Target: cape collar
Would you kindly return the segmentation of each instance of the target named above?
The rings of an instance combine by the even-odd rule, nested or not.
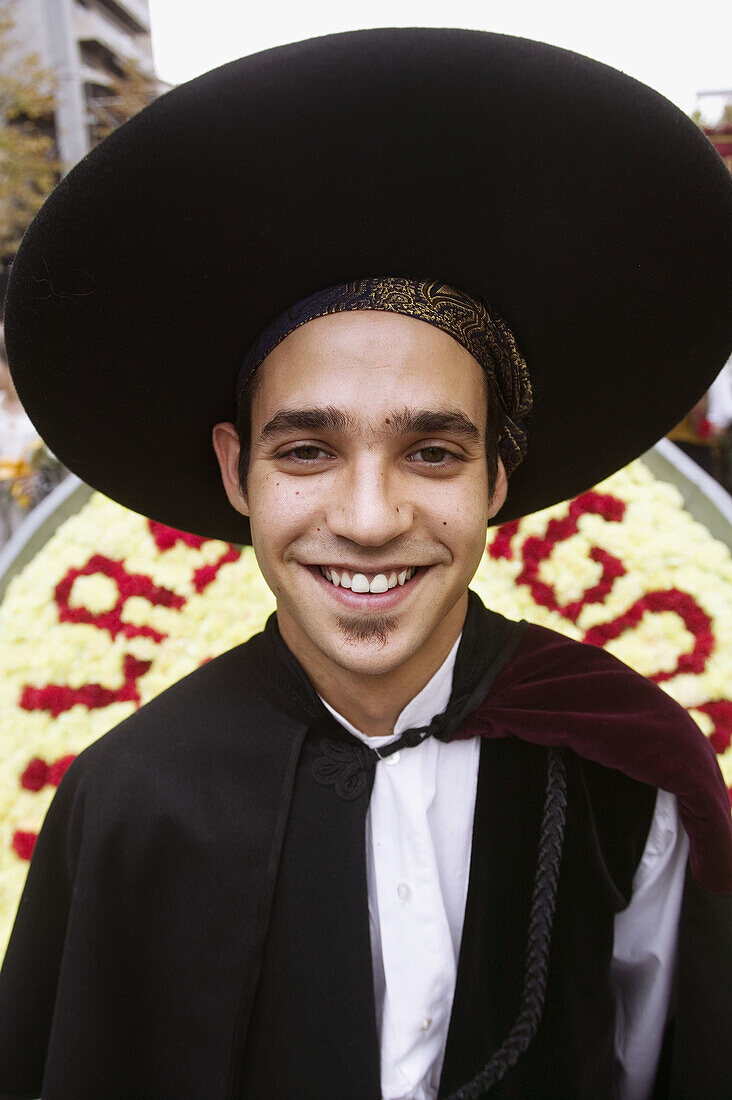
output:
[[[728,792],[711,745],[688,713],[665,692],[599,647],[580,644],[553,631],[531,624],[526,630],[510,663],[506,664],[479,705],[471,709],[456,735],[460,738],[512,736],[551,748],[568,748],[585,759],[622,772],[634,780],[675,794],[690,843],[690,869],[698,885],[714,894],[732,894],[732,826]]]
[[[484,699],[489,688],[516,648],[528,624],[513,622],[485,608],[478,596],[470,590],[466,617],[455,663],[450,700],[446,710],[433,716],[428,725],[408,729],[396,740],[377,750],[364,748],[376,758],[383,758],[403,748],[415,747],[431,735],[445,742],[451,740],[465,717]],[[268,666],[263,671],[273,701],[294,717],[302,718],[304,713],[315,728],[328,736],[358,744],[363,744],[343,727],[322,702],[303,669],[283,640],[274,613],[267,622],[264,633],[264,657]],[[277,667],[277,675],[272,677],[272,665]]]
[[[456,661],[450,705],[426,727],[409,730],[379,752],[379,756],[417,745],[431,735],[445,741],[455,738],[512,736],[548,747],[570,749],[582,758],[620,771],[639,782],[674,793],[678,800],[681,817],[690,840],[690,867],[697,884],[713,893],[732,894],[732,827],[728,793],[711,745],[687,712],[661,689],[598,647],[583,645],[553,631],[532,624],[512,622],[490,611],[472,591]],[[281,638],[274,614],[265,627],[266,679],[274,704],[323,734],[329,742],[340,742],[339,754],[350,743],[353,768],[374,767],[378,755],[347,732],[325,708],[306,675]]]

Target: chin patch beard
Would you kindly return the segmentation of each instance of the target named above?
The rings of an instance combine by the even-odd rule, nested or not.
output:
[[[393,632],[397,627],[397,618],[385,616],[377,617],[368,616],[358,617],[347,617],[343,616],[338,618],[338,625],[346,642],[354,645],[378,641],[382,648],[386,645],[389,633]]]

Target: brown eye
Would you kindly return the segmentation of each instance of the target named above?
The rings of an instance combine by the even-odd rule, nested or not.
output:
[[[291,449],[282,456],[284,458],[293,458],[298,461],[307,462],[316,461],[326,453],[322,449],[314,445],[303,445]]]
[[[445,448],[437,447],[424,447],[418,452],[422,457],[423,461],[430,464],[439,464],[445,460],[449,453]]]

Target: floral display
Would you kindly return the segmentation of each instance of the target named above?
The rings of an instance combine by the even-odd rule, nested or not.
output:
[[[252,550],[179,532],[145,519],[95,493],[80,512],[66,521],[10,585],[0,610],[0,648],[4,656],[0,693],[0,951],[4,947],[40,824],[58,783],[77,753],[160,691],[212,657],[241,642],[261,628],[275,603],[257,568]],[[472,585],[490,607],[510,617],[528,619],[608,650],[654,681],[688,709],[715,748],[727,783],[732,785],[732,698],[727,698],[732,680],[732,558],[729,550],[684,510],[678,490],[656,478],[638,461],[578,498],[490,531],[486,553]]]

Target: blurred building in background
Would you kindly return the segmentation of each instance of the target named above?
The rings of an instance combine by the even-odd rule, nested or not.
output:
[[[4,356],[2,310],[9,269],[25,228],[60,177],[96,144],[167,88],[155,78],[147,0],[0,0],[0,193],[0,547],[33,508],[63,477],[66,472],[41,442],[17,398]]]
[[[41,65],[53,75],[55,87],[55,138],[58,158],[63,170],[67,170],[98,141],[138,109],[162,90],[155,78],[152,54],[148,0],[13,0],[14,39],[19,52],[37,54]],[[141,102],[130,105],[121,101],[137,95]]]

